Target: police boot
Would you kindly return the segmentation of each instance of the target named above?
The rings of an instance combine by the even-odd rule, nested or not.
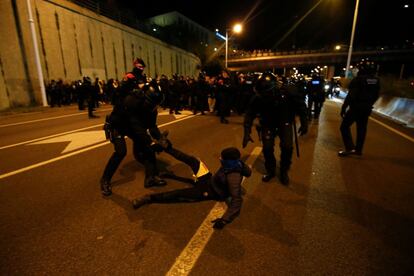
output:
[[[287,185],[289,184],[289,180],[288,171],[287,169],[281,169],[280,172],[280,180],[283,185]]]
[[[268,174],[264,174],[262,177],[262,181],[265,182],[269,182],[274,176],[275,178],[275,174],[273,173],[266,173]]]
[[[112,193],[110,181],[105,179],[101,179],[100,183],[101,191],[103,196],[110,196]]]
[[[228,124],[229,122],[227,119],[223,118],[219,121],[224,124]]]
[[[151,202],[151,198],[150,195],[146,195],[144,196],[133,200],[132,203],[134,209],[137,209],[146,204],[149,204]]]
[[[144,187],[146,188],[155,187],[164,186],[168,183],[166,181],[158,176],[153,176],[151,177],[146,179],[145,182]]]
[[[360,156],[362,155],[362,152],[361,151],[353,150],[347,151],[349,150],[341,150],[338,152],[338,156],[343,157],[351,155],[355,155]]]

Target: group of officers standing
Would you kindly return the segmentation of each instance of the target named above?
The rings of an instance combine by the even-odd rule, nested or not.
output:
[[[260,124],[256,125],[263,148],[266,172],[262,177],[262,181],[267,182],[276,176],[276,158],[274,154],[275,138],[280,137],[280,164],[279,179],[282,184],[288,185],[289,179],[288,172],[291,166],[294,147],[293,143],[297,140],[297,134],[302,135],[308,133],[308,121],[319,117],[325,97],[323,79],[318,76],[313,76],[311,82],[305,83],[299,80],[293,81],[284,77],[280,78],[270,72],[265,72],[252,79],[246,78],[240,82],[239,90],[241,91],[238,104],[230,105],[230,91],[236,91],[231,86],[230,76],[226,74],[220,76],[217,83],[223,90],[218,114],[222,123],[231,108],[236,111],[239,107],[240,114],[244,114],[244,130],[242,148],[246,147],[249,142],[253,142],[250,132],[257,117]],[[111,196],[111,179],[127,152],[125,137],[128,136],[133,141],[133,152],[135,159],[145,166],[144,187],[165,186],[167,181],[160,177],[157,166],[156,153],[167,149],[172,155],[171,144],[159,130],[156,123],[158,106],[170,105],[170,113],[179,113],[177,98],[169,92],[171,87],[166,79],[148,81],[143,72],[146,65],[142,59],[136,58],[132,71],[126,74],[113,98],[113,111],[107,116],[104,129],[107,137],[113,143],[114,151],[107,164],[101,179],[101,191],[104,196]],[[339,151],[339,157],[354,154],[361,155],[366,133],[366,126],[373,104],[377,100],[379,91],[379,80],[368,66],[361,65],[359,75],[351,81],[348,94],[341,110],[343,120],[340,128],[346,149]],[[209,82],[201,74],[191,97],[192,106],[194,113],[208,111],[208,98]],[[355,147],[349,129],[353,122],[357,122],[357,141]],[[176,151],[174,157],[180,160],[193,160],[182,153]],[[200,162],[195,162],[194,173],[201,170]],[[149,196],[145,201],[138,201],[134,206],[139,206],[150,200]],[[233,148],[231,156],[240,156],[237,149]],[[300,126],[296,129],[296,115],[300,120]],[[236,164],[237,158],[230,158],[229,163]],[[181,83],[175,75],[176,84]],[[179,193],[174,196],[179,197]]]

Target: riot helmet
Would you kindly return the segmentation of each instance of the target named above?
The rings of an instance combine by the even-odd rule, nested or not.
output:
[[[273,73],[269,72],[266,72],[261,75],[258,78],[255,85],[255,90],[260,94],[270,94],[276,91],[277,87],[278,89],[277,82],[277,78]]]
[[[162,92],[161,93],[161,89],[156,81],[157,80],[152,80],[148,83],[145,83],[145,84],[142,89],[142,90],[144,93],[146,100],[152,105],[157,106],[161,104],[164,100],[164,96]]]

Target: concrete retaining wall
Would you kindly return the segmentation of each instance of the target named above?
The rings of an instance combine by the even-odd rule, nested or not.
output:
[[[163,74],[170,76],[175,73],[183,75],[194,76],[198,74],[197,66],[201,61],[193,54],[165,43],[157,39],[64,0],[31,0],[32,8],[36,29],[43,74],[45,81],[59,78],[70,81],[79,79],[85,75],[95,78],[107,79],[112,78],[122,79],[125,72],[131,70],[133,57],[139,57],[143,58],[147,66],[145,71],[148,76],[152,77]],[[26,0],[1,0],[0,5],[0,109],[12,107],[41,104],[40,87],[35,67],[34,53],[29,26]]]

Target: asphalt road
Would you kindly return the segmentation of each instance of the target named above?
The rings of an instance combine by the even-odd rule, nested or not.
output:
[[[74,106],[5,116],[0,116],[0,275],[164,275],[280,275],[414,275],[414,133],[378,117],[369,121],[365,152],[362,157],[339,158],[336,151],[342,147],[339,129],[339,103],[327,100],[319,122],[311,122],[309,134],[300,138],[300,158],[294,157],[290,173],[291,183],[288,187],[282,186],[277,178],[268,183],[262,183],[261,178],[264,168],[257,134],[253,134],[254,143],[241,150],[244,159],[253,164],[253,175],[243,183],[247,191],[240,216],[221,231],[212,231],[209,220],[221,206],[212,201],[187,204],[155,204],[133,210],[129,201],[148,192],[163,191],[185,187],[185,184],[169,179],[167,187],[148,189],[143,188],[143,167],[134,160],[130,150],[113,179],[113,196],[102,198],[99,188],[99,181],[105,165],[112,152],[112,145],[105,141],[102,127],[104,115],[110,111],[110,105],[99,108],[100,119],[88,119],[86,113],[78,111]],[[199,157],[214,171],[219,167],[219,155],[222,148],[229,146],[241,146],[243,117],[232,115],[228,125],[220,124],[218,117],[186,114],[177,118],[160,110],[158,125],[170,131],[170,137],[175,147]],[[192,175],[187,167],[165,154],[159,154],[160,167],[185,176]]]

